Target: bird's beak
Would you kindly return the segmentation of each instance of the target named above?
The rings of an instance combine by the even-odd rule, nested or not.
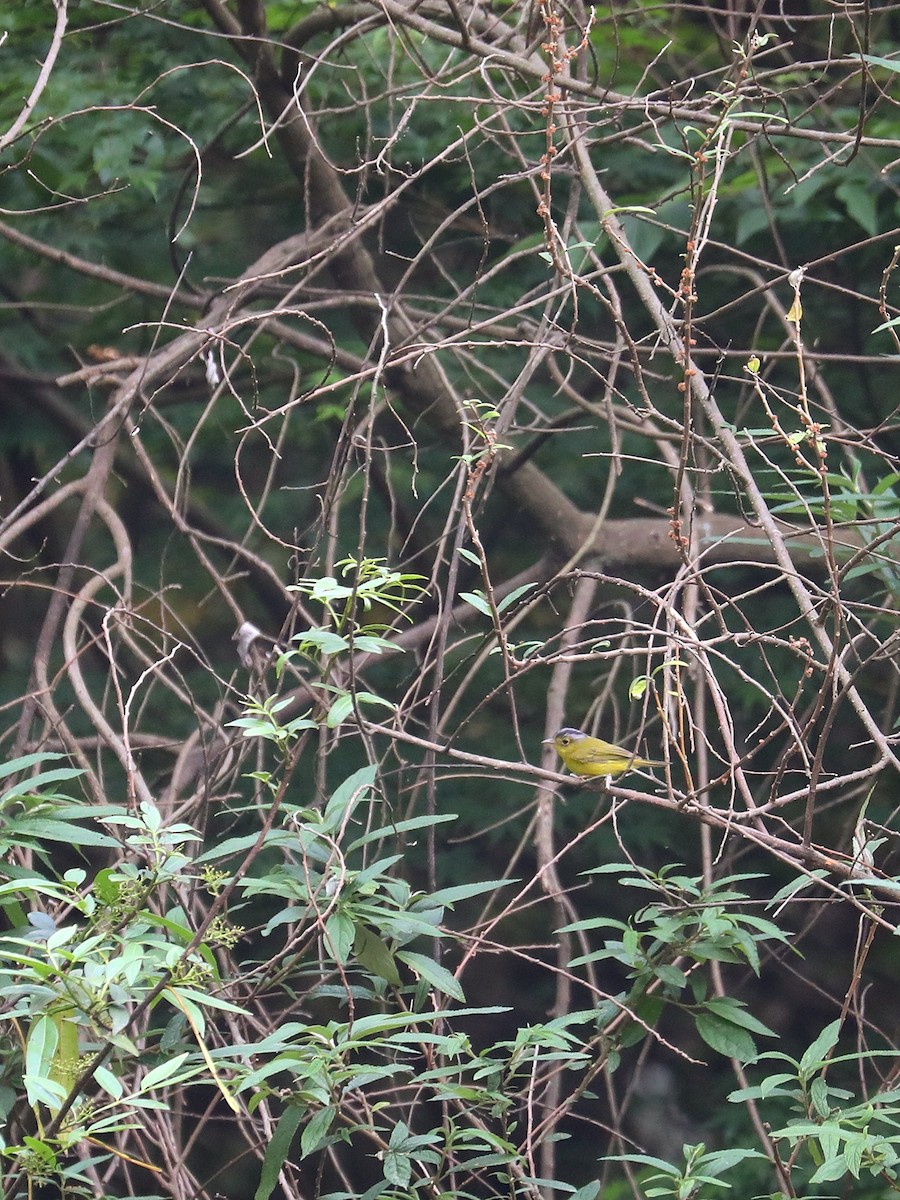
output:
[[[548,739],[543,739],[541,744],[555,744],[555,739],[553,738],[546,738]]]

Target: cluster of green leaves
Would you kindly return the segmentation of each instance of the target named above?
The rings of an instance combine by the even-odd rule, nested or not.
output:
[[[135,814],[118,805],[90,806],[58,791],[53,784],[78,777],[82,771],[64,766],[33,773],[34,768],[53,756],[30,755],[6,764],[2,773],[24,776],[0,798],[8,859],[0,872],[0,908],[8,925],[0,938],[0,986],[6,1002],[0,1017],[8,1034],[3,1040],[0,1116],[16,1120],[25,1131],[17,1141],[3,1140],[0,1149],[8,1164],[33,1181],[53,1177],[73,1186],[88,1179],[86,1162],[66,1163],[67,1151],[82,1141],[129,1128],[138,1110],[161,1106],[151,1095],[156,1085],[152,1073],[142,1078],[135,1070],[141,1052],[129,1029],[135,1006],[169,1004],[203,1037],[205,1007],[239,1010],[211,993],[221,983],[215,957],[205,943],[190,950],[193,934],[177,905],[165,913],[150,911],[147,902],[161,890],[184,882],[192,867],[190,848],[198,836],[182,823],[165,824],[155,806],[144,802]],[[119,861],[92,874],[79,866],[56,874],[46,844],[62,843],[86,849],[104,850]],[[92,1083],[89,1097],[71,1088],[89,1067]],[[15,857],[27,849],[36,863],[30,870],[16,865]],[[60,915],[54,919],[45,910],[52,905]]]
[[[769,482],[764,491],[772,512],[778,516],[812,519],[820,529],[829,521],[836,531],[830,547],[844,580],[849,581],[867,576],[877,581],[884,596],[892,602],[900,592],[900,574],[896,566],[900,544],[896,530],[900,513],[899,474],[894,471],[884,472],[877,461],[870,464],[875,479],[866,478],[870,472],[854,457],[837,470],[823,471],[811,465],[787,465],[780,468],[778,482]],[[772,431],[759,429],[741,431],[749,439],[764,437]],[[797,446],[808,438],[805,432],[789,435],[790,444]],[[825,550],[813,551],[813,557],[821,557]],[[853,604],[851,592],[846,602]]]
[[[515,1141],[514,1096],[528,1081],[536,1061],[581,1061],[579,1034],[570,1026],[590,1020],[590,1014],[567,1018],[476,1053],[464,1028],[467,1020],[502,1009],[440,1009],[432,998],[439,994],[464,1004],[463,990],[453,974],[431,954],[410,948],[419,939],[432,946],[446,934],[440,926],[447,907],[500,886],[500,881],[484,881],[433,893],[412,892],[396,871],[399,853],[365,863],[365,851],[388,836],[406,836],[450,816],[412,819],[358,832],[359,814],[375,803],[375,768],[360,770],[338,786],[321,812],[287,805],[284,824],[266,837],[267,858],[282,854],[282,861],[241,883],[245,900],[264,898],[280,907],[262,931],[263,940],[300,929],[308,929],[307,949],[281,978],[286,1000],[306,977],[306,1001],[371,1002],[371,1012],[345,1020],[280,1022],[276,1033],[207,1047],[209,1023],[218,1011],[239,1019],[248,1011],[222,997],[232,981],[222,975],[212,948],[237,941],[215,924],[196,948],[189,922],[177,902],[160,908],[164,895],[193,881],[213,881],[214,864],[239,864],[259,834],[223,840],[199,856],[190,854],[197,835],[183,824],[166,824],[151,804],[132,814],[117,805],[95,810],[49,788],[79,771],[56,766],[5,793],[6,810],[27,802],[29,817],[9,815],[7,849],[37,849],[43,870],[3,868],[2,909],[11,928],[0,940],[0,984],[7,1002],[1,1018],[12,1035],[2,1041],[2,1113],[22,1130],[17,1139],[0,1142],[11,1176],[65,1186],[69,1195],[91,1195],[89,1168],[111,1153],[102,1139],[140,1125],[142,1113],[167,1109],[169,1089],[213,1085],[236,1112],[270,1102],[282,1112],[262,1168],[258,1197],[268,1196],[288,1155],[294,1162],[359,1135],[379,1146],[385,1185],[400,1195],[431,1194],[437,1180],[461,1170],[527,1182],[528,1165]],[[79,868],[56,880],[42,843],[58,839],[63,815],[69,843],[103,849],[118,860],[93,874]],[[385,1105],[386,1089],[398,1088],[449,1104],[448,1117],[421,1133]],[[106,1150],[97,1159],[72,1161],[69,1152],[86,1140]],[[142,1004],[157,1019],[140,1032],[132,1017]],[[7,764],[6,775],[39,765],[39,755]],[[57,922],[41,909],[54,902],[65,916]],[[217,873],[213,894],[227,881],[228,871]]]
[[[385,855],[379,848],[453,818],[447,814],[378,823],[370,818],[384,806],[375,766],[365,767],[338,784],[321,810],[285,804],[282,822],[267,833],[265,863],[238,884],[245,904],[265,902],[276,910],[260,931],[263,944],[284,937],[283,948],[241,963],[240,971],[277,963],[266,1005],[281,988],[288,1012],[301,981],[305,1006],[349,1004],[347,1017],[284,1019],[273,1030],[236,1040],[227,1033],[249,1010],[224,998],[231,983],[213,949],[240,944],[241,930],[213,924],[198,945],[183,909],[162,897],[193,881],[217,891],[258,842],[258,831],[218,841],[197,854],[195,833],[183,824],[164,822],[155,807],[90,809],[55,789],[79,772],[53,764],[0,796],[8,851],[36,850],[41,869],[3,868],[0,901],[9,929],[0,940],[0,985],[6,998],[1,1104],[22,1132],[1,1147],[11,1172],[32,1182],[57,1181],[74,1195],[90,1193],[86,1164],[67,1153],[86,1139],[99,1146],[168,1106],[169,1089],[213,1085],[237,1114],[267,1104],[278,1116],[260,1173],[258,1200],[273,1194],[281,1169],[342,1144],[375,1147],[383,1176],[370,1192],[405,1200],[438,1193],[477,1195],[476,1176],[524,1197],[540,1186],[524,1148],[522,1117],[538,1067],[593,1074],[598,1052],[614,1070],[629,1046],[647,1037],[668,1005],[689,1014],[706,1044],[723,1055],[780,1069],[730,1096],[735,1103],[752,1101],[772,1114],[773,1139],[807,1155],[792,1168],[815,1185],[846,1179],[897,1178],[899,1096],[891,1091],[861,1102],[825,1077],[866,1054],[834,1055],[840,1024],[834,1021],[798,1060],[782,1052],[757,1053],[754,1038],[772,1035],[735,998],[709,995],[709,963],[742,964],[759,971],[761,945],[787,939],[778,925],[747,912],[749,896],[735,885],[755,877],[735,874],[707,886],[671,867],[656,873],[611,863],[589,873],[615,876],[622,887],[652,892],[653,899],[625,922],[599,917],[572,923],[567,933],[613,928],[620,934],[568,964],[616,963],[629,982],[622,992],[597,1006],[519,1028],[514,1035],[476,1050],[468,1028],[501,1007],[467,1008],[461,983],[435,950],[454,943],[447,917],[457,903],[494,891],[504,881],[484,880],[427,893],[408,886],[402,849]],[[688,1145],[682,1165],[642,1154],[623,1156],[642,1171],[647,1195],[692,1200],[724,1185],[724,1174],[765,1156],[749,1146],[723,1151]],[[81,867],[56,878],[43,846],[60,838],[64,816],[68,843],[106,851],[117,861],[91,874]],[[599,1195],[599,1179],[577,1189],[557,1179],[552,1185],[583,1200]],[[39,755],[7,764],[5,775],[42,766]],[[139,1033],[132,1016],[144,1004],[155,1019]],[[785,1123],[779,1118],[786,1102],[798,1112]],[[216,1046],[208,1046],[210,1022],[217,1022]],[[58,905],[56,920],[42,910]]]
[[[320,931],[321,942],[316,959],[343,969],[355,961],[366,968],[382,994],[385,983],[401,985],[398,961],[406,962],[422,979],[457,999],[463,1000],[461,987],[440,964],[399,949],[419,937],[439,938],[444,905],[492,888],[497,883],[465,885],[430,895],[412,891],[406,881],[391,874],[403,855],[396,853],[367,863],[363,853],[386,838],[404,836],[455,818],[450,815],[412,818],[368,828],[361,836],[348,837],[362,809],[382,805],[375,786],[377,769],[368,765],[353,774],[335,789],[322,811],[287,804],[284,828],[270,832],[266,839],[267,855],[283,854],[278,865],[250,878],[240,886],[247,897],[280,898],[285,903],[263,927],[262,934],[267,938],[286,925],[298,923]],[[226,861],[245,853],[256,843],[256,832],[223,841],[205,852],[201,862]],[[376,995],[364,988],[361,994]]]
[[[381,656],[387,651],[399,652],[400,648],[384,635],[390,624],[370,618],[373,613],[409,619],[408,608],[423,596],[420,575],[389,569],[381,559],[348,557],[337,564],[342,579],[353,576],[348,584],[333,576],[325,576],[288,587],[323,607],[326,624],[305,629],[291,638],[292,648],[280,653],[276,663],[276,676],[281,679],[289,667],[302,666],[301,675],[315,691],[328,698],[324,705],[324,725],[331,730],[342,724],[363,703],[393,710],[393,703],[370,691],[333,682],[336,667],[348,670],[353,653]],[[282,725],[277,714],[292,703],[290,699],[247,697],[245,714],[229,723],[244,730],[244,736],[267,738],[287,752],[299,732],[317,727],[320,717],[310,709]]]
[[[760,1054],[757,1065],[769,1062],[783,1065],[788,1069],[767,1075],[760,1084],[736,1090],[728,1098],[735,1103],[786,1101],[795,1115],[771,1130],[771,1138],[790,1148],[781,1158],[791,1162],[808,1187],[843,1181],[854,1188],[853,1195],[882,1195],[885,1183],[893,1194],[900,1183],[900,1089],[888,1088],[858,1101],[853,1090],[830,1083],[827,1075],[836,1073],[842,1064],[849,1064],[857,1079],[860,1066],[881,1056],[896,1059],[896,1051],[858,1050],[840,1055],[835,1053],[841,1032],[841,1019],[829,1023],[798,1060],[779,1050]],[[863,1181],[866,1176],[879,1183],[870,1191]]]
[[[684,1164],[674,1164],[653,1156],[641,1154],[610,1156],[606,1161],[623,1161],[645,1169],[641,1174],[643,1191],[649,1200],[658,1197],[671,1197],[675,1200],[696,1200],[705,1195],[715,1195],[711,1188],[729,1188],[733,1185],[720,1177],[749,1159],[765,1159],[764,1153],[748,1148],[708,1151],[703,1143],[684,1146]]]
[[[624,922],[610,917],[594,917],[568,924],[561,932],[585,932],[608,928],[621,930],[621,938],[605,940],[602,947],[572,959],[571,968],[590,962],[613,961],[620,965],[631,982],[629,989],[605,1002],[600,1011],[607,1021],[620,1024],[623,1012],[637,1018],[617,1043],[621,1048],[640,1040],[659,1020],[666,1005],[674,1005],[689,1013],[702,1040],[716,1051],[745,1063],[757,1059],[758,1051],[753,1037],[776,1035],[747,1011],[744,1004],[732,996],[709,996],[709,974],[697,968],[712,962],[749,965],[758,975],[760,967],[760,946],[768,940],[787,941],[783,931],[774,923],[745,910],[749,897],[733,885],[754,875],[730,875],[704,886],[699,878],[686,876],[671,866],[654,873],[614,862],[591,870],[588,875],[617,875],[620,886],[649,891],[660,897]],[[692,993],[690,1002],[683,999],[685,991]]]

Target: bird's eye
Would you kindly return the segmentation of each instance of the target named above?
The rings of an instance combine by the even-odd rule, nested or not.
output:
[[[563,746],[568,746],[571,741],[571,737],[565,736],[560,739],[560,744]]]

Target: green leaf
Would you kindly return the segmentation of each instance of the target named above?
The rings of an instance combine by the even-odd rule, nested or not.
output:
[[[652,968],[652,972],[657,978],[670,987],[679,991],[684,989],[687,984],[687,977],[683,971],[676,967],[670,964],[660,964]]]
[[[33,796],[38,794],[47,783],[69,780],[84,774],[84,770],[71,768],[58,768],[53,770],[42,772],[19,781],[0,796],[0,807],[21,796]]]
[[[460,593],[460,598],[466,601],[479,612],[486,616],[491,617],[491,610],[490,605],[485,595],[480,592],[466,592]]]
[[[848,215],[871,237],[875,237],[880,228],[877,212],[877,194],[870,181],[857,178],[844,180],[836,187],[835,193],[844,204]]]
[[[756,1046],[750,1034],[730,1021],[724,1020],[711,1013],[702,1012],[695,1015],[695,1024],[699,1034],[706,1044],[719,1053],[745,1063],[754,1061],[758,1054]]]
[[[353,637],[353,646],[357,651],[381,655],[387,648],[401,653],[403,648],[395,645],[385,638],[368,634],[360,634]]]
[[[810,1178],[810,1184],[816,1184],[820,1182],[833,1181],[841,1179],[848,1174],[848,1165],[843,1155],[837,1155],[826,1159]]]
[[[52,1078],[54,1061],[59,1045],[59,1032],[57,1026],[49,1016],[43,1015],[31,1027],[26,1042],[24,1082],[28,1102],[32,1107],[41,1102],[52,1113],[58,1111],[67,1094],[68,1089]]]
[[[357,960],[366,970],[390,984],[399,988],[401,981],[394,956],[386,944],[376,933],[364,926],[357,926],[354,944],[354,953]]]
[[[296,642],[303,648],[313,646],[326,655],[333,655],[347,650],[349,646],[347,639],[327,629],[312,629],[298,635],[292,640]]]
[[[813,886],[820,880],[828,875],[827,871],[820,869],[796,877],[777,891],[767,903],[766,908],[775,907],[789,897]]]
[[[513,605],[519,598],[535,588],[537,584],[533,582],[521,585],[515,588],[500,601],[497,606],[497,610],[501,613]]]
[[[323,824],[328,831],[333,831],[341,827],[358,803],[370,797],[370,792],[377,775],[377,765],[371,764],[357,770],[336,788],[326,806],[323,816]]]
[[[767,1155],[759,1151],[748,1148],[735,1148],[711,1152],[702,1156],[700,1160],[701,1170],[705,1176],[714,1177],[750,1158],[767,1159]]]
[[[800,1060],[798,1073],[804,1083],[822,1067],[827,1055],[836,1045],[839,1039],[841,1024],[841,1019],[837,1019],[827,1025],[804,1053]]]
[[[872,65],[883,67],[895,73],[900,73],[900,60],[893,60],[882,57],[869,55],[861,55],[863,60]]]
[[[457,885],[443,888],[429,895],[429,900],[435,904],[452,906],[459,901],[489,892],[493,892],[502,887],[510,885],[520,881],[511,879],[485,881],[469,884]]]
[[[211,993],[205,993],[183,985],[175,985],[170,983],[166,990],[174,993],[187,1005],[191,1007],[192,1014],[199,1027],[203,1027],[205,1020],[196,1005],[203,1005],[218,1010],[245,1016],[249,1015],[248,1010]]]
[[[830,1108],[829,1089],[826,1079],[823,1075],[815,1075],[809,1085],[809,1095],[811,1104],[816,1113],[823,1119],[828,1117]]]
[[[94,1071],[94,1082],[114,1100],[121,1100],[124,1094],[124,1087],[122,1082],[111,1070],[103,1066],[97,1066]]]
[[[348,853],[360,848],[374,841],[378,841],[386,835],[390,835],[395,837],[399,834],[448,822],[458,820],[458,815],[453,813],[445,813],[420,816],[406,820],[394,822],[389,826],[385,826],[369,831],[352,842],[347,848]]]
[[[266,1148],[262,1166],[259,1185],[254,1195],[254,1200],[267,1200],[278,1184],[278,1177],[290,1150],[294,1135],[302,1117],[302,1110],[297,1105],[291,1105],[283,1113]]]
[[[569,1198],[569,1200],[597,1200],[600,1192],[601,1184],[599,1181],[594,1181],[576,1190]]]
[[[393,711],[395,707],[393,703],[372,693],[362,691],[354,694],[346,693],[338,697],[328,710],[325,723],[328,728],[337,728],[352,713],[355,704],[379,705]]]
[[[412,1164],[409,1154],[390,1149],[383,1153],[383,1167],[385,1180],[390,1184],[398,1188],[407,1189],[411,1180],[412,1170]]]
[[[338,964],[344,965],[348,962],[353,946],[356,931],[354,923],[348,916],[341,912],[334,912],[328,918],[325,925],[326,945],[329,952]]]
[[[140,1092],[148,1092],[167,1083],[178,1071],[181,1066],[189,1057],[188,1052],[184,1052],[167,1059],[148,1072],[140,1081]]]
[[[3,826],[4,839],[47,841],[66,843],[70,845],[109,848],[118,846],[118,842],[105,833],[85,828],[76,823],[37,816],[21,816],[5,822]]]
[[[630,1006],[634,1011],[640,1022],[633,1021],[626,1025],[619,1036],[620,1042],[620,1048],[626,1048],[639,1042],[647,1035],[647,1028],[653,1029],[658,1021],[665,1006],[664,998],[657,994],[644,995],[634,1004]]]
[[[765,1099],[773,1095],[783,1097],[791,1096],[792,1092],[786,1085],[793,1085],[796,1091],[796,1076],[792,1074],[780,1073],[766,1077],[760,1085],[735,1090],[729,1093],[726,1098],[732,1103],[742,1103],[748,1099]],[[760,1061],[766,1056],[760,1056]]]
[[[678,1177],[681,1173],[679,1168],[666,1161],[656,1157],[643,1154],[631,1154],[627,1155],[617,1155],[603,1156],[600,1161],[610,1162],[621,1161],[652,1167],[667,1176]]]
[[[29,1031],[26,1042],[25,1069],[29,1075],[45,1075],[49,1073],[51,1063],[56,1052],[59,1039],[57,1027],[49,1016],[44,1015],[34,1022]]]
[[[50,752],[44,753],[38,752],[16,758],[0,766],[0,780],[10,775],[25,771],[42,762],[57,760],[65,757],[62,753]]]
[[[719,1017],[751,1032],[770,1037],[779,1036],[743,1008],[740,1002],[731,997],[713,997],[705,1002],[704,1007]]]
[[[399,951],[396,957],[407,964],[417,975],[435,988],[461,1003],[465,1003],[465,995],[459,982],[449,970],[425,955],[409,951]]]
[[[301,1138],[301,1158],[305,1158],[322,1147],[327,1139],[335,1114],[333,1106],[326,1106],[316,1112],[304,1129]]]

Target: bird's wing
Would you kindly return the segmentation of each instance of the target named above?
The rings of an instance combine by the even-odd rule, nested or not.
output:
[[[597,738],[598,745],[590,747],[589,752],[589,761],[595,762],[600,761],[605,761],[618,759],[624,761],[630,760],[634,756],[628,751],[616,745],[604,742]]]

